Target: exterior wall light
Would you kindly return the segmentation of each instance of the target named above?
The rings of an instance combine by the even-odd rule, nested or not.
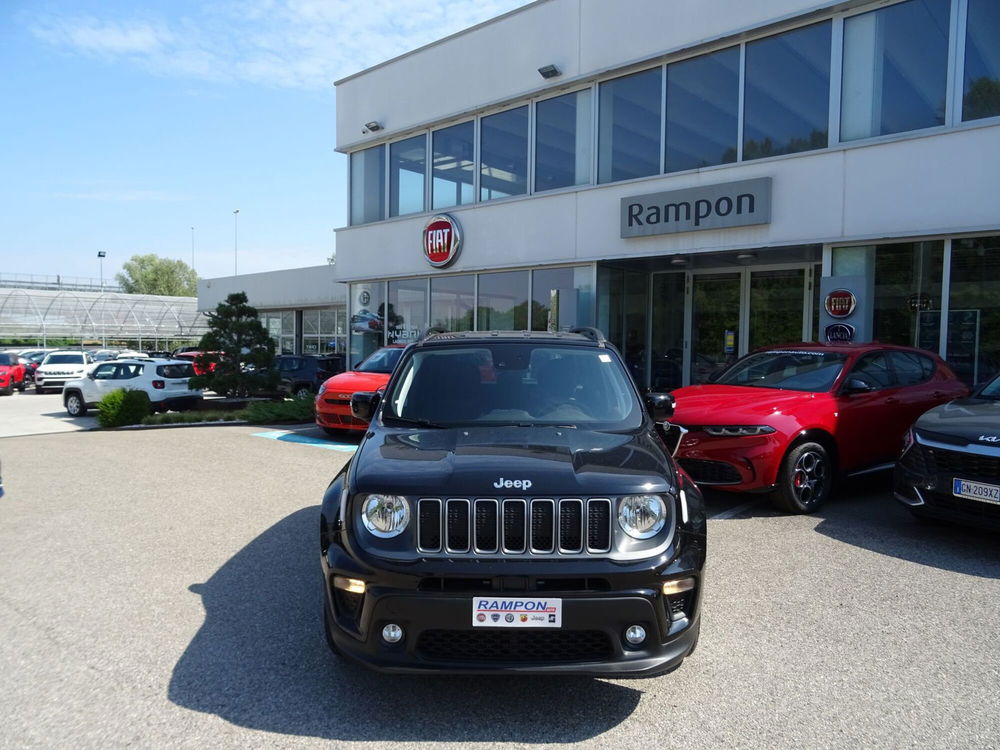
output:
[[[372,121],[365,123],[363,133],[380,131],[382,129],[382,125],[377,121]]]
[[[541,76],[545,79],[549,79],[560,76],[561,72],[557,66],[550,64],[539,68],[538,71]]]

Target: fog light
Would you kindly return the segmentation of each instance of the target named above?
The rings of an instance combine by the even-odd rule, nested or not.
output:
[[[382,637],[385,642],[391,644],[397,643],[402,640],[404,634],[402,629],[399,625],[390,623],[383,628],[382,633]]]
[[[662,585],[662,593],[667,596],[676,595],[693,589],[695,585],[695,578],[685,578],[671,581],[665,581]]]
[[[641,625],[631,625],[625,632],[625,638],[628,643],[633,646],[641,644],[646,639],[646,631]]]
[[[355,594],[364,594],[366,589],[366,585],[364,581],[357,579],[348,578],[339,576],[334,576],[334,586],[339,589]]]

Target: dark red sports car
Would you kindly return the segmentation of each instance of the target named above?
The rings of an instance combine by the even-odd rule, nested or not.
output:
[[[736,492],[770,491],[777,507],[793,513],[810,513],[828,498],[835,476],[890,466],[899,455],[904,433],[920,414],[937,405],[968,395],[968,390],[942,359],[930,352],[914,348],[875,344],[836,344],[804,343],[761,349],[738,360],[712,384],[691,386],[672,391],[677,404],[670,424],[681,437],[675,454],[680,464],[698,484]]]

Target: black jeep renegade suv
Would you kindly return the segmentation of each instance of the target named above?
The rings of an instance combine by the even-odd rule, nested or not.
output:
[[[658,422],[670,415],[673,401],[668,394],[650,394],[643,400],[617,352],[595,329],[577,329],[569,333],[477,332],[432,334],[405,350],[384,392],[353,394],[354,415],[372,422],[354,457],[330,485],[323,499],[320,534],[326,635],[331,648],[382,671],[515,672],[651,676],[672,670],[696,647],[707,530],[702,497],[692,481],[675,466],[660,437]]]

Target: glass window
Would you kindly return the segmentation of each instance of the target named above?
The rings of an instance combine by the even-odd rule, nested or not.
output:
[[[877,246],[875,256],[875,277],[873,339],[880,342],[918,347],[937,352],[939,346],[941,285],[943,268],[943,241],[934,241]]]
[[[953,240],[952,248],[950,298],[946,358],[959,377],[969,385],[985,382],[1000,371],[1000,236]]]
[[[350,364],[354,365],[382,345],[383,341],[384,321],[383,316],[384,312],[383,283],[369,283],[351,284],[350,289],[351,310],[350,325],[351,329],[350,350]]]
[[[436,277],[431,279],[431,326],[441,327],[449,331],[462,331],[473,330],[475,286],[475,278],[472,274],[458,276]]]
[[[874,352],[865,355],[861,358],[849,374],[847,378],[859,378],[877,390],[895,386],[895,380],[890,366],[888,352]]]
[[[528,288],[528,271],[523,271],[479,274],[478,319],[478,330],[527,330]]]
[[[802,339],[805,285],[805,271],[796,269],[769,271],[752,271],[750,278],[749,346],[751,351],[763,346],[785,344]]]
[[[669,172],[736,162],[738,135],[740,50],[738,46],[669,65],[666,70],[666,134],[665,171]]]
[[[945,108],[950,0],[912,0],[846,19],[844,25],[844,51],[841,126],[841,140],[848,140],[902,132],[944,124]]]
[[[599,101],[598,182],[605,183],[653,175],[660,172],[661,104],[662,95],[661,69],[657,68],[599,84]]]
[[[445,426],[464,424],[583,424],[595,429],[636,430],[643,418],[643,409],[618,358],[601,349],[586,347],[548,347],[540,343],[499,342],[475,347],[434,347],[416,351],[402,364],[392,391],[387,394],[383,417],[426,421]],[[442,398],[442,383],[447,383],[447,398]]]
[[[746,44],[746,66],[743,158],[752,159],[827,147],[828,141],[831,29],[831,22],[825,22]]]
[[[890,352],[897,385],[902,386],[916,385],[924,382],[930,378],[934,371],[934,362],[928,357],[909,352],[897,352]]]
[[[320,312],[317,310],[304,310],[302,314],[303,328],[303,335],[316,335],[320,333],[319,325],[320,323]]]
[[[650,385],[653,390],[659,392],[668,391],[683,386],[683,353],[684,331],[685,273],[658,273],[653,275],[652,300],[652,339],[651,350],[652,358],[651,381]]]
[[[115,373],[119,366],[112,364],[101,365],[94,369],[94,379],[99,379],[103,380],[108,379],[114,379]]]
[[[542,269],[533,271],[531,325],[533,331],[564,331],[579,325],[589,325],[589,313],[592,271],[590,266],[579,266],[570,268]]]
[[[1000,115],[1000,4],[995,0],[969,0],[964,76],[963,120],[971,120]]]
[[[535,161],[535,191],[541,191],[586,184],[590,181],[590,173],[592,156],[591,119],[592,96],[590,88],[541,101],[536,104]]]
[[[351,224],[356,225],[380,220],[385,217],[385,204],[384,147],[378,146],[351,154]]]
[[[390,172],[390,216],[399,216],[425,211],[425,189],[426,135],[420,135],[408,139],[390,144],[389,148]]]
[[[624,284],[624,270],[600,265],[597,276],[598,294],[598,327],[610,341],[619,346],[624,336],[624,312],[623,305],[625,293]]]
[[[472,203],[474,199],[473,190],[474,164],[474,124],[470,121],[436,131],[432,135],[433,159],[432,204],[434,209],[444,208]]]
[[[480,160],[480,200],[484,201],[527,193],[528,127],[528,107],[524,106],[485,117],[481,119]]]
[[[389,343],[401,343],[417,340],[427,327],[427,279],[412,279],[399,281],[389,281],[388,288],[387,328]]]
[[[814,392],[828,391],[833,385],[842,370],[848,355],[842,352],[809,350],[783,349],[764,351],[749,355],[741,359],[717,378],[717,384]]]

